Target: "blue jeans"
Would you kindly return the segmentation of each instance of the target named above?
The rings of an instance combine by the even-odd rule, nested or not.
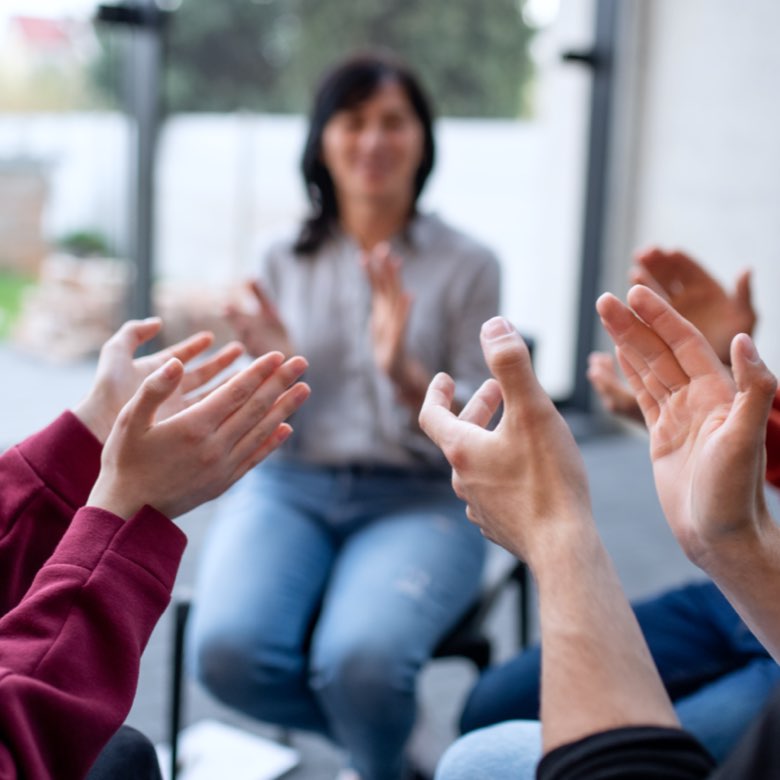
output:
[[[541,723],[537,721],[525,721],[513,720],[473,731],[458,739],[444,754],[438,764],[434,780],[533,780],[542,751]]]
[[[780,678],[780,668],[747,628],[722,594],[711,582],[686,585],[635,605],[635,612],[661,676],[673,701],[682,726],[699,739],[719,762],[724,758],[762,707]],[[540,650],[537,646],[483,675],[468,698],[461,720],[462,731],[469,731],[504,721],[538,718],[539,703]],[[499,738],[505,737],[506,764],[519,760],[517,753],[540,756],[540,744],[534,745],[531,727],[523,726],[521,735],[513,734],[509,728],[483,742],[476,737],[469,742],[478,767],[481,744],[494,762],[502,750],[497,746]]]
[[[479,530],[465,519],[464,505],[456,498],[447,479],[388,469],[328,468],[271,461],[247,475],[223,500],[205,545],[188,639],[188,655],[198,679],[220,700],[256,718],[284,726],[317,731],[334,739],[349,752],[351,763],[365,780],[398,780],[403,771],[403,750],[415,719],[415,677],[440,640],[474,600],[479,590],[485,551]]]

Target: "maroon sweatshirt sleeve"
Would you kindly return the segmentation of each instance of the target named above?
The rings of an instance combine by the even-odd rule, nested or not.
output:
[[[185,543],[184,534],[169,520],[147,506],[127,522],[103,510],[88,507],[79,510],[55,552],[38,573],[23,601],[0,621],[0,778],[71,779],[82,778],[128,713],[136,688],[140,657],[155,624],[167,604]]]
[[[780,488],[780,389],[775,397],[769,416],[766,433],[766,446],[767,460],[766,479],[770,484]]]
[[[68,527],[76,509],[85,503],[99,471],[101,450],[100,443],[73,413],[66,412],[45,429],[0,456],[0,616],[18,603],[29,587],[36,573],[52,553]]]

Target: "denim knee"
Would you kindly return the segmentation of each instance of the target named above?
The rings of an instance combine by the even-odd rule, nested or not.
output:
[[[476,730],[460,738],[445,752],[436,769],[435,780],[533,780],[538,762],[541,757],[541,727],[539,721],[509,721],[498,725]]]
[[[413,702],[414,682],[417,669],[413,664],[404,662],[395,649],[381,646],[375,641],[368,640],[333,648],[324,657],[320,655],[312,660],[311,686],[317,697],[332,714],[335,709],[363,721],[392,722],[399,713],[399,708],[404,709]]]
[[[193,649],[190,666],[192,674],[211,694],[224,703],[245,712],[250,712],[256,717],[273,721],[273,707],[279,696],[300,685],[303,675],[303,659],[281,649],[275,651],[269,647],[257,646],[256,638],[246,639],[225,632],[202,636],[192,642]]]

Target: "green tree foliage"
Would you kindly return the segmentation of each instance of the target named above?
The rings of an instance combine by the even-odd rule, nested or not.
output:
[[[169,22],[165,95],[169,112],[247,110],[273,112],[307,112],[312,89],[325,68],[350,51],[379,46],[396,51],[420,73],[442,116],[514,117],[529,111],[524,99],[532,72],[527,48],[534,31],[524,23],[521,11],[522,0],[185,0]]]

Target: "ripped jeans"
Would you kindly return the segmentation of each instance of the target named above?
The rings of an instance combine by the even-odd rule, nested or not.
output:
[[[188,638],[188,655],[197,678],[221,701],[257,719],[285,726],[317,731],[333,739],[347,750],[352,765],[364,780],[397,780],[402,776],[404,746],[415,721],[415,677],[439,641],[471,603],[479,589],[485,551],[480,531],[466,520],[463,504],[454,496],[448,478],[385,468],[320,467],[271,461],[252,471],[224,498],[205,544]]]

